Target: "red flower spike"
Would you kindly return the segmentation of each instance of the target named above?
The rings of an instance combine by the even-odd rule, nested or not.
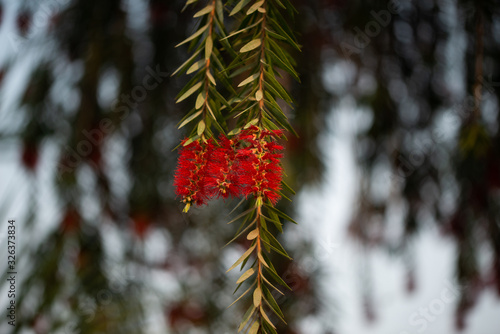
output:
[[[219,145],[221,146],[215,148],[208,164],[206,180],[205,184],[207,188],[207,193],[212,197],[222,198],[226,199],[230,196],[235,197],[240,197],[241,192],[238,175],[238,164],[236,160],[237,153],[234,141],[227,138],[221,135],[219,138]]]
[[[186,205],[184,212],[188,211],[192,203],[199,205],[207,204],[208,199],[247,196],[251,195],[262,200],[268,199],[274,205],[280,198],[279,190],[281,189],[282,169],[280,163],[283,147],[275,142],[275,138],[282,135],[282,130],[263,130],[253,126],[244,130],[232,140],[222,135],[216,147],[212,138],[205,143],[197,141],[183,147],[180,151],[174,184],[177,195],[181,196],[183,201]]]
[[[239,162],[239,178],[242,189],[242,195],[247,196],[252,195],[258,198],[269,199],[272,204],[276,204],[280,198],[279,191],[281,189],[282,169],[280,162],[282,146],[275,143],[273,138],[282,134],[280,130],[271,131],[269,130],[262,130],[253,126],[240,133],[237,139],[248,144],[246,148],[239,150],[237,158]]]
[[[188,211],[192,203],[194,203],[199,206],[206,204],[209,197],[206,191],[205,185],[208,161],[214,148],[212,140],[208,140],[205,144],[195,141],[186,146],[183,146],[180,150],[177,169],[174,180],[174,185],[176,188],[176,194],[182,196],[182,200],[186,205],[184,212]],[[181,143],[184,144],[187,138]]]

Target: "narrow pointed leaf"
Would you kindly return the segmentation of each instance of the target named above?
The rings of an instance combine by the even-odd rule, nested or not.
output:
[[[270,210],[274,212],[279,216],[295,224],[299,224],[297,222],[287,215],[279,210],[275,208],[271,205],[267,204],[264,205]]]
[[[205,98],[203,93],[200,93],[197,97],[196,104],[195,102],[195,107],[196,109],[200,109],[205,101]]]
[[[257,309],[252,304],[246,312],[244,316],[243,315],[243,319],[238,328],[238,332],[240,332],[247,324],[251,318],[253,314]]]
[[[248,257],[249,257],[251,253],[252,253],[256,246],[255,244],[254,246],[250,247],[237,261],[225,272],[228,272],[235,268]]]
[[[202,67],[202,66],[207,62],[203,59],[199,61],[194,63],[187,71],[186,74],[190,74],[196,71]]]
[[[178,47],[188,42],[189,42],[202,34],[208,28],[209,24],[206,24],[206,25],[202,27],[192,35],[180,43],[175,46],[176,47]]]
[[[273,285],[272,283],[268,281],[264,275],[262,275],[262,279],[271,287],[275,290],[282,295],[284,295],[284,293]]]
[[[243,9],[250,1],[251,0],[241,0],[233,9],[229,15],[229,16],[233,16],[234,15]]]
[[[258,258],[262,264],[266,267],[270,267],[269,266],[265,260],[264,259],[261,252],[258,252],[257,254]]]
[[[258,9],[263,5],[265,1],[264,0],[260,0],[262,1],[259,1],[252,5],[248,10],[246,14],[249,15],[254,12]]]
[[[200,115],[202,112],[201,110],[197,112],[192,115],[183,121],[178,127],[178,129],[182,128],[184,126]]]
[[[260,326],[258,322],[256,320],[252,325],[248,333],[249,334],[257,334],[258,331]]]
[[[209,59],[212,53],[213,47],[213,41],[211,36],[208,36],[205,42],[205,59]]]
[[[245,228],[240,232],[238,232],[236,236],[231,239],[224,247],[225,247],[233,242],[240,237],[252,227],[255,223],[255,221],[251,223]]]
[[[265,286],[261,286],[262,291],[263,295],[263,298],[270,307],[273,312],[286,324],[287,323],[283,320],[284,316],[282,312],[272,294]]]
[[[242,274],[238,280],[235,282],[238,284],[243,282],[253,275],[255,272],[256,271],[252,268],[251,268],[246,271],[246,272]]]
[[[233,305],[248,293],[253,287],[256,283],[255,282],[244,292],[243,293],[243,294],[230,304],[226,309],[231,307]]]
[[[260,312],[263,318],[267,321],[269,325],[273,327],[275,329],[277,328],[274,326],[269,318],[265,312],[262,306],[260,306]]]
[[[223,40],[232,37],[240,33],[248,30],[259,24],[262,20],[263,19],[259,19],[258,21],[251,25],[237,31],[233,32],[224,38],[220,40]]]
[[[260,287],[258,287],[254,290],[253,297],[253,303],[255,307],[258,307],[260,305],[262,298],[262,292]]]
[[[255,80],[259,77],[259,73],[255,73],[244,80],[237,86],[240,87],[241,87],[250,83]]]
[[[173,76],[178,73],[185,67],[189,64],[190,64],[193,59],[200,53],[202,49],[200,48],[187,60],[173,72],[171,76]]]
[[[205,15],[209,13],[213,10],[213,5],[209,5],[199,11],[193,15],[194,18],[199,17]]]
[[[198,123],[197,132],[198,136],[201,136],[205,130],[206,126],[204,121],[202,120]]]
[[[194,93],[201,87],[202,83],[200,82],[193,86],[180,97],[177,99],[176,103],[178,103],[184,100],[190,96]]]
[[[216,82],[214,77],[212,75],[210,71],[207,71],[206,74],[208,78],[214,87],[215,85],[216,87]]]
[[[240,53],[243,53],[248,52],[257,48],[261,45],[261,39],[255,39],[249,42],[240,49]]]

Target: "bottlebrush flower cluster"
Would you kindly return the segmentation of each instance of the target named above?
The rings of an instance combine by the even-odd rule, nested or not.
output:
[[[215,198],[242,197],[254,196],[265,200],[269,199],[274,205],[279,201],[282,176],[282,167],[280,163],[283,147],[276,143],[276,138],[282,135],[282,130],[271,131],[252,126],[231,139],[221,135],[217,143],[211,138],[205,141],[195,141],[181,148],[174,183],[177,195],[182,197],[182,201],[186,204],[185,212],[192,204],[201,205],[206,204],[208,200]]]

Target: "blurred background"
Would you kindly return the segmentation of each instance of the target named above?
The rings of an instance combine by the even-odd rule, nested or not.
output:
[[[301,224],[286,224],[280,239],[295,261],[276,258],[282,278],[294,289],[278,300],[289,323],[277,329],[283,334],[378,334],[451,333],[498,334],[500,326],[500,143],[499,124],[500,70],[500,6],[496,0],[438,0],[398,1],[294,0],[299,13],[294,23],[303,52],[295,54],[302,84],[288,83],[297,107],[288,115],[300,138],[289,136],[285,157],[286,181],[298,192],[291,203],[283,199],[279,206]],[[224,333],[235,333],[246,303],[225,309],[234,299],[236,273],[224,273],[246,248],[245,240],[222,249],[235,231],[227,216],[238,201],[217,201],[185,215],[172,187],[177,153],[173,150],[185,134],[175,126],[189,108],[189,103],[174,104],[174,98],[189,78],[169,76],[189,55],[185,47],[173,48],[194,30],[193,8],[182,12],[184,0],[1,0],[0,7],[0,232],[2,276],[0,286],[0,333]],[[7,324],[7,219],[17,220],[16,328]]]

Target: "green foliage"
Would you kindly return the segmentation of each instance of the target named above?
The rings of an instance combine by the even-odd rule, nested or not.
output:
[[[195,74],[178,95],[177,103],[190,99],[194,101],[194,108],[179,122],[179,129],[198,120],[192,127],[187,145],[195,140],[204,140],[214,136],[212,125],[216,131],[232,136],[253,125],[260,129],[275,130],[285,129],[295,134],[294,130],[290,124],[280,100],[291,108],[293,101],[285,86],[288,76],[300,81],[294,68],[295,62],[289,50],[301,51],[292,31],[282,12],[285,8],[293,17],[294,9],[288,1],[266,0],[255,1],[241,0],[229,11],[229,16],[236,27],[232,33],[226,35],[223,14],[231,5],[231,0],[224,9],[221,1],[212,0],[194,14],[194,18],[201,17],[195,32],[177,46],[189,43],[193,55],[173,73]],[[284,316],[269,290],[281,291],[270,282],[289,288],[279,275],[268,256],[272,252],[291,259],[265,222],[270,222],[278,231],[282,232],[281,218],[294,222],[292,218],[275,208],[270,202],[266,203],[260,197],[249,201],[249,208],[238,215],[227,224],[242,220],[240,227],[235,236],[228,244],[242,237],[252,241],[251,245],[227,271],[232,270],[241,265],[241,271],[253,257],[253,262],[236,281],[238,285],[235,292],[245,283],[251,280],[251,284],[231,305],[248,295],[252,291],[252,304],[244,316],[239,328],[251,334],[262,333],[276,333],[276,328],[268,314],[272,314],[285,323]],[[227,67],[222,61],[228,58],[233,60]],[[283,183],[283,188],[294,193],[289,186]],[[224,88],[225,96],[219,88],[219,81]],[[233,128],[228,128],[226,124],[234,124]],[[195,2],[187,1],[186,6]]]

